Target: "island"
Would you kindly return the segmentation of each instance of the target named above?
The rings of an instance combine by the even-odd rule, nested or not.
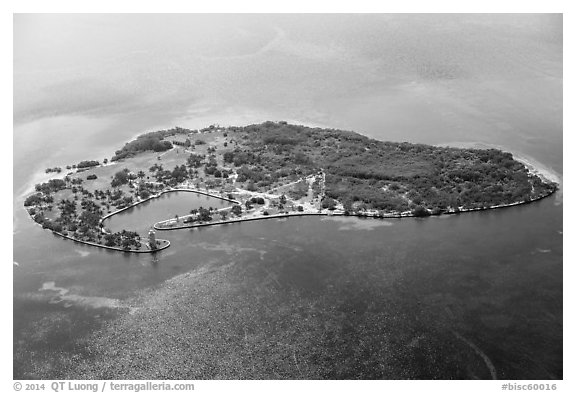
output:
[[[508,207],[536,201],[554,193],[559,185],[528,169],[510,153],[495,149],[471,149],[379,141],[354,132],[269,121],[261,124],[223,127],[213,125],[197,131],[179,127],[146,133],[127,143],[108,160],[86,160],[66,166],[67,174],[36,185],[35,191],[26,197],[23,204],[34,221],[59,236],[90,245],[126,252],[155,252],[170,246],[169,241],[156,238],[155,232],[263,219],[310,215],[336,215],[385,218],[422,217]],[[126,229],[113,233],[104,225],[109,217],[166,193],[183,191],[199,193],[229,201],[231,206],[218,209],[201,207],[150,225],[153,229],[146,235]],[[61,167],[46,168],[46,173],[61,173]]]

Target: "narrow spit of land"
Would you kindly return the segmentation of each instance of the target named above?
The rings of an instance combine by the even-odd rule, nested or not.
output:
[[[82,161],[63,170],[59,167],[47,168],[47,173],[68,173],[62,178],[55,178],[35,186],[35,192],[27,197],[24,204],[34,221],[61,236],[87,244],[128,252],[153,252],[170,246],[169,241],[154,239],[152,244],[145,234],[127,230],[112,233],[105,225],[106,218],[168,192],[189,191],[228,200],[232,206],[220,209],[200,207],[149,225],[157,230],[171,230],[246,221],[307,215],[349,215],[382,218],[421,217],[507,207],[536,201],[553,193],[559,186],[514,158],[512,154],[496,149],[469,149],[377,141],[353,132],[292,125],[285,122],[267,122],[243,127],[224,127],[212,126],[199,130],[176,128],[143,134],[120,149],[110,159]]]

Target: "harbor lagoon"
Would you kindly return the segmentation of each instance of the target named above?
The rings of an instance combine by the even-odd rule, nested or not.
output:
[[[202,207],[207,209],[210,208],[219,209],[232,205],[224,200],[192,192],[182,191],[168,192],[156,198],[137,205],[118,214],[112,216],[104,221],[104,225],[114,233],[123,229],[135,231],[144,234],[157,222],[166,220],[173,219],[177,216],[182,216],[190,214],[190,210]]]

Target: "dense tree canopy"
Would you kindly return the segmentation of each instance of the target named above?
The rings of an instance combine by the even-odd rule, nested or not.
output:
[[[148,151],[160,152],[168,150],[173,147],[171,142],[163,140],[165,134],[152,133],[139,136],[137,139],[128,143],[120,150],[116,151],[114,156],[112,157],[112,161],[118,160],[134,156],[139,152]]]
[[[91,160],[85,160],[87,161],[82,161],[76,165],[78,169],[88,168],[101,165],[100,164],[99,161]]]
[[[401,212],[412,210],[419,206],[428,209],[478,208],[527,200],[550,193],[556,185],[544,182],[537,176],[529,173],[523,164],[514,160],[511,154],[495,149],[463,149],[416,144],[378,141],[352,132],[308,127],[283,123],[267,122],[261,124],[232,128],[239,142],[233,151],[224,153],[224,160],[235,164],[236,156],[248,157],[238,161],[241,167],[237,168],[239,182],[252,182],[259,188],[284,179],[295,179],[323,170],[326,174],[325,192],[327,197],[341,202],[351,209],[359,202],[372,209]],[[308,191],[303,183],[299,191],[295,188],[291,195],[303,195]]]

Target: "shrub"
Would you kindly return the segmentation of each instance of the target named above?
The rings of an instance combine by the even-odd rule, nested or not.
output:
[[[322,208],[325,209],[334,210],[336,207],[336,201],[333,199],[329,197],[325,197],[322,201]]]
[[[30,206],[40,204],[43,200],[43,198],[38,194],[33,194],[26,198],[25,203],[24,201],[24,206]]]
[[[101,164],[97,161],[93,160],[89,160],[85,161],[82,161],[76,165],[78,169],[87,168],[100,165]]]
[[[235,204],[230,211],[234,214],[238,216],[240,216],[242,213],[242,208],[238,205]]]
[[[430,216],[430,212],[425,208],[422,206],[418,206],[412,210],[412,214],[416,217],[423,217]]]
[[[439,208],[440,207],[436,207],[432,209],[432,213],[430,214],[435,215],[439,215],[443,213],[443,209]]]
[[[264,198],[260,197],[252,197],[250,200],[250,202],[257,204],[264,205],[265,203],[265,202]]]

